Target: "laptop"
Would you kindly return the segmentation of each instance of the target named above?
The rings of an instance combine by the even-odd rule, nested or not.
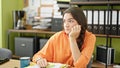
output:
[[[9,59],[7,58],[0,58],[0,64],[2,64],[9,61]]]

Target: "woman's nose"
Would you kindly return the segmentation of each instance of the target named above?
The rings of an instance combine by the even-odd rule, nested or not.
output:
[[[66,25],[64,26],[69,26],[69,23],[67,22],[63,23]]]

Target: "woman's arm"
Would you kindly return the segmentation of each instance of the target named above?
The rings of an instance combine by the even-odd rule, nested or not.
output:
[[[69,35],[70,46],[72,54],[74,61],[75,63],[77,61],[80,56],[80,51],[78,47],[77,42],[76,40],[79,35],[81,30],[81,26],[79,25],[77,25],[73,27]]]
[[[94,49],[96,38],[94,34],[90,33],[87,32],[87,35],[84,36],[86,36],[84,42],[80,56],[77,61],[77,62],[74,63],[75,68],[76,67],[83,68],[87,66],[92,56]]]
[[[80,53],[79,47],[78,49],[76,38],[78,35],[79,30],[82,30],[78,28],[80,27],[74,27],[74,29],[72,29],[71,33],[69,35],[70,46],[73,58],[74,62],[74,66],[77,67],[82,68],[86,67],[89,62],[89,61],[91,58],[93,52],[96,39],[95,35],[94,35],[91,33],[87,32],[87,35],[85,35],[85,41],[84,39],[85,44],[84,42],[82,50]]]
[[[80,56],[80,51],[77,45],[76,39],[70,38],[69,37],[70,42],[70,46],[72,54],[74,61],[75,63],[77,61]]]

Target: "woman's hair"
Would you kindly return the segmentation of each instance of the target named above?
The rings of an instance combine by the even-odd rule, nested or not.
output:
[[[63,12],[63,17],[65,13],[71,13],[72,17],[77,21],[80,26],[81,24],[81,31],[78,38],[77,39],[77,43],[80,50],[81,50],[81,48],[84,42],[85,33],[87,28],[87,20],[82,10],[78,7],[70,7]]]

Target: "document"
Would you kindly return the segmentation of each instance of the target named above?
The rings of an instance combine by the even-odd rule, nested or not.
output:
[[[70,66],[66,64],[57,63],[53,63],[49,62],[47,67],[45,68],[69,68]],[[34,63],[33,63],[29,66],[24,68],[42,68],[40,66]]]

